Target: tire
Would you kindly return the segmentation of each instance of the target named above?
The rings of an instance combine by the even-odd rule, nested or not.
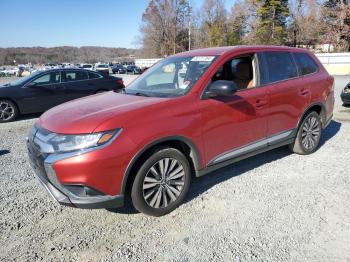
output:
[[[183,201],[188,191],[191,180],[191,169],[188,161],[184,155],[178,150],[174,148],[164,147],[157,148],[141,166],[138,171],[132,186],[131,199],[134,206],[137,210],[148,215],[155,216],[162,216],[168,214],[179,206]]]
[[[303,119],[298,129],[297,135],[294,142],[289,145],[290,150],[295,153],[302,155],[310,154],[316,151],[319,145],[320,140],[322,132],[322,125],[321,120],[319,114],[313,111],[307,114]]]
[[[0,99],[0,123],[3,123],[10,122],[16,119],[19,113],[17,106],[11,101],[10,100]]]

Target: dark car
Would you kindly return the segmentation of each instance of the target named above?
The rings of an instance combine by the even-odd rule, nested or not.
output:
[[[128,65],[126,69],[127,73],[128,74],[141,74],[141,69],[138,67],[134,65],[129,65],[129,67]]]
[[[119,74],[124,74],[126,73],[126,69],[123,65],[117,64],[118,65],[114,65],[112,68],[112,73],[114,74],[118,73]]]
[[[0,123],[8,122],[14,120],[20,114],[36,113],[43,112],[57,105],[74,99],[101,92],[106,91],[120,91],[124,86],[122,78],[104,75],[100,73],[82,69],[51,69],[53,70],[38,71],[26,77],[0,87]]]
[[[350,83],[348,83],[346,87],[343,90],[341,94],[341,97],[343,104],[348,105],[350,105]]]

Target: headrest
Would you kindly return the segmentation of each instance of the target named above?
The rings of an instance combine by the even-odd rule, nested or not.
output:
[[[241,80],[248,80],[252,79],[251,64],[248,62],[239,62],[236,66],[236,79]]]

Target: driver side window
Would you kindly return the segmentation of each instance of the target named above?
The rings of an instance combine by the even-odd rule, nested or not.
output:
[[[60,81],[60,72],[51,72],[53,73],[48,73],[41,76],[34,80],[33,83],[40,85],[50,84],[55,83],[59,83]]]
[[[243,90],[256,87],[257,85],[257,79],[255,71],[255,62],[256,60],[254,55],[243,55],[245,56],[240,56],[226,62],[219,68],[212,78],[212,81],[222,80],[233,81],[236,85],[238,90]]]

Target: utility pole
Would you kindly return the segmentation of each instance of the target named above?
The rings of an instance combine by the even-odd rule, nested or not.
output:
[[[191,49],[191,20],[189,20],[189,24],[188,37],[188,51],[192,50]]]
[[[191,49],[191,19],[192,9],[190,5],[188,8],[188,14],[187,12],[188,18],[188,51],[192,50]]]

